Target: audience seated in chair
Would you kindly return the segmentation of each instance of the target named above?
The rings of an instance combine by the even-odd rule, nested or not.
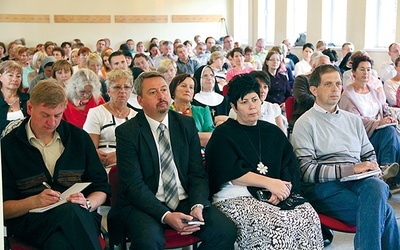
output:
[[[291,145],[281,130],[276,126],[265,121],[259,120],[261,107],[260,92],[260,83],[250,74],[235,76],[229,84],[229,98],[231,106],[237,115],[237,120],[229,119],[215,129],[206,149],[206,163],[210,181],[210,188],[213,204],[231,219],[238,227],[237,241],[239,249],[322,249],[323,245],[319,219],[317,214],[310,204],[294,197],[300,198],[301,189],[299,168]],[[290,202],[290,207],[285,206]]]
[[[82,130],[62,120],[62,114],[67,104],[67,97],[63,88],[52,81],[42,81],[35,86],[31,93],[31,97],[26,106],[30,117],[24,120],[21,124],[2,139],[2,156],[4,203],[3,201],[5,223],[9,234],[21,239],[34,246],[44,249],[101,249],[98,237],[100,230],[101,216],[96,211],[98,207],[104,203],[110,191],[106,173],[101,164],[89,135]],[[54,204],[60,200],[60,194],[77,182],[92,182],[87,188],[66,198],[67,202],[43,213],[31,213],[29,210]]]
[[[143,112],[139,112],[134,118],[116,128],[118,170],[121,183],[121,190],[116,205],[112,207],[108,215],[108,226],[111,242],[118,243],[122,237],[128,236],[131,241],[131,249],[163,249],[165,244],[164,231],[168,228],[173,228],[181,234],[192,234],[200,238],[202,242],[199,249],[232,249],[236,236],[236,230],[234,224],[213,206],[210,207],[207,175],[201,160],[199,136],[193,119],[169,110],[171,99],[169,87],[163,76],[156,72],[143,72],[135,81],[134,86],[138,96],[138,102],[143,108]],[[206,223],[202,226],[185,224],[183,220],[191,221],[197,219]]]
[[[199,68],[195,73],[194,77],[198,83],[195,90],[195,95],[192,104],[196,106],[206,107],[207,105],[210,109],[213,119],[214,123],[217,126],[222,123],[228,118],[229,106],[227,98],[217,92],[219,92],[218,82],[217,84],[215,74],[213,70],[210,66],[206,65]]]
[[[294,109],[289,121],[289,127],[293,128],[294,125],[297,119],[314,105],[315,97],[310,91],[309,79],[311,72],[317,67],[324,64],[331,64],[328,56],[324,55],[316,55],[312,60],[312,71],[306,74],[297,76],[294,83],[293,88],[293,95],[295,99]]]
[[[317,212],[330,216],[351,225],[355,225],[357,229],[354,239],[354,249],[400,249],[400,240],[399,230],[393,209],[387,202],[389,194],[388,186],[379,178],[373,177],[347,182],[340,182],[340,178],[355,174],[379,169],[373,147],[369,141],[362,122],[358,116],[337,108],[341,93],[342,84],[339,70],[331,65],[322,65],[314,70],[310,77],[310,90],[316,98],[314,106],[300,117],[295,124],[292,136],[292,142],[300,165],[303,189],[306,196]],[[391,170],[396,170],[394,166]]]
[[[22,79],[22,68],[19,64],[12,60],[8,60],[0,63],[0,87],[1,91],[0,106],[0,135],[2,132],[11,121],[15,120],[24,119],[27,115],[27,102],[29,99],[29,94],[23,92]]]
[[[206,146],[209,140],[214,129],[214,125],[209,107],[208,106],[204,107],[199,106],[191,105],[191,101],[193,100],[194,93],[197,83],[195,79],[188,74],[178,74],[172,81],[169,87],[172,99],[174,100],[170,108],[171,109],[179,113],[184,115],[193,117],[198,131],[201,146],[204,147]]]
[[[116,147],[115,128],[132,118],[138,113],[127,106],[127,102],[130,96],[133,86],[133,78],[131,72],[120,68],[116,68],[109,72],[106,79],[107,91],[111,98],[107,103],[98,106],[89,110],[83,129],[89,134],[97,150],[100,160],[104,167],[108,168],[116,164]]]
[[[278,126],[286,135],[287,131],[282,118],[281,110],[278,104],[269,102],[265,100],[268,94],[268,92],[271,86],[270,79],[267,73],[263,71],[253,71],[248,74],[255,78],[260,85],[260,98],[261,102],[260,115],[260,120],[266,121]],[[237,120],[237,115],[233,108],[231,108],[229,114],[229,118]]]
[[[379,68],[379,76],[381,81],[384,82],[392,78],[396,75],[396,71],[394,67],[394,63],[396,59],[400,56],[400,43],[394,42],[388,47],[388,55],[390,56],[390,60],[387,61],[382,63]]]
[[[400,79],[400,57],[399,57],[395,60],[395,64],[394,67],[396,71],[396,75],[392,78],[387,80],[383,86],[386,97],[386,100],[389,105],[392,106],[400,107],[400,97],[399,93]]]
[[[390,116],[385,98],[382,93],[378,91],[368,84],[370,80],[371,75],[372,60],[367,56],[361,56],[355,58],[352,65],[352,71],[354,76],[354,80],[353,84],[347,86],[344,91],[341,100],[339,104],[340,108],[360,116],[370,141],[374,148],[377,156],[377,162],[382,166],[388,166],[393,163],[400,163],[400,141],[395,126],[391,126],[389,125],[398,122]],[[394,187],[400,183],[400,176],[396,176],[395,180],[393,181],[388,180],[390,185]]]
[[[105,102],[101,95],[101,84],[98,76],[92,71],[88,69],[81,69],[75,72],[68,82],[66,88],[66,92],[68,97],[68,101],[66,109],[63,114],[63,119],[72,124],[82,129],[86,120],[89,109],[96,107],[105,103]]]

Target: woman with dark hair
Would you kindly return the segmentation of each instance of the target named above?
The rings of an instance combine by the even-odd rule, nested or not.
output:
[[[6,50],[7,52],[6,48],[6,45],[2,42],[0,42],[0,61],[1,63],[2,59],[6,57]]]
[[[323,249],[323,240],[318,216],[312,207],[301,195],[300,176],[299,167],[290,142],[278,127],[267,122],[259,120],[261,104],[260,95],[260,85],[249,73],[235,77],[229,84],[229,98],[231,106],[237,114],[237,120],[230,119],[215,129],[206,149],[206,161],[209,178],[210,192],[213,204],[237,225],[237,242],[239,249]]]
[[[56,80],[58,84],[59,84],[65,89],[67,81],[70,79],[73,73],[73,69],[70,63],[66,60],[59,60],[55,62],[52,67],[52,78]]]
[[[278,71],[281,65],[282,60],[281,56],[278,52],[274,51],[270,51],[267,55],[264,64],[264,71],[268,73],[271,83],[271,87],[268,93],[267,100],[272,103],[276,103],[280,105],[280,106],[283,111],[285,108],[285,101],[288,97],[292,96],[292,90],[288,78],[287,74]]]
[[[346,87],[341,98],[339,105],[340,108],[360,116],[362,120],[370,141],[375,149],[378,163],[382,166],[387,166],[395,162],[400,163],[400,141],[396,129],[397,121],[391,117],[388,108],[384,95],[379,91],[375,89],[368,84],[371,78],[372,60],[367,56],[359,56],[354,59],[352,65],[352,70],[354,78],[354,82]],[[391,185],[399,184],[400,180],[399,173]]]
[[[0,134],[10,122],[14,120],[23,119],[27,116],[27,106],[26,104],[29,99],[29,94],[23,93],[22,78],[22,67],[16,62],[12,60],[10,60],[0,63],[0,85],[2,98],[0,98]]]
[[[155,67],[155,58],[160,55],[160,53],[158,45],[154,43],[151,43],[148,50],[149,54],[150,63],[151,62],[153,67]]]
[[[332,64],[335,64],[338,60],[338,56],[336,51],[330,48],[328,48],[324,50],[323,49],[322,54],[323,54],[329,57],[330,60]]]
[[[171,106],[170,109],[182,114],[193,117],[197,128],[199,132],[200,142],[204,148],[207,144],[212,133],[214,130],[214,126],[210,110],[208,106],[204,107],[191,105],[191,102],[193,99],[195,87],[197,83],[194,77],[192,77],[188,74],[180,74],[174,77],[169,86],[170,90],[171,96],[174,101]]]
[[[244,62],[245,58],[245,55],[243,49],[239,48],[235,48],[231,50],[233,51],[228,52],[230,53],[232,57],[232,61],[234,62],[234,65],[232,69],[227,72],[226,77],[226,81],[228,82],[235,76],[241,74],[248,73],[254,70],[254,68],[250,67],[246,67]]]
[[[294,74],[296,78],[299,75],[305,74],[310,72],[312,67],[310,63],[311,55],[314,51],[314,47],[311,43],[307,43],[303,45],[302,54],[303,55],[303,59],[295,65],[295,69]]]
[[[284,124],[282,117],[280,106],[277,104],[266,101],[266,98],[271,87],[270,79],[267,73],[263,71],[253,71],[248,74],[255,78],[260,85],[260,97],[261,103],[260,116],[260,120],[266,121],[276,125],[286,134],[287,133],[287,129]],[[229,117],[234,119],[238,118],[232,107],[229,113]]]

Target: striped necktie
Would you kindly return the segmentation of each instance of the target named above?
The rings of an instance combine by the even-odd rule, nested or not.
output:
[[[163,182],[165,201],[166,205],[173,210],[175,210],[179,202],[178,189],[176,180],[176,176],[174,171],[172,150],[171,149],[170,144],[164,133],[167,127],[163,124],[161,122],[158,128],[159,132],[158,140],[161,165],[161,177]]]

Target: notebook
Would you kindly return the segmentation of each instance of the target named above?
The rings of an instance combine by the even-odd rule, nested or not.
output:
[[[378,176],[383,172],[379,169],[375,170],[374,170],[363,173],[357,174],[355,174],[341,178],[340,181],[340,182],[344,182],[358,180],[373,176]]]
[[[397,124],[397,122],[393,122],[395,123],[390,123],[382,125],[379,126],[375,128],[376,130],[386,128],[384,127],[392,126],[396,126]]]
[[[61,200],[49,206],[33,209],[32,209],[28,212],[35,213],[41,213],[49,210],[63,204],[67,202],[66,198],[68,198],[71,194],[78,193],[85,189],[85,188],[91,184],[91,182],[86,182],[82,183],[76,183],[65,191],[60,195]]]

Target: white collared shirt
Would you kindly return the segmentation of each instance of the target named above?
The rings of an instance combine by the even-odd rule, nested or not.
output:
[[[164,191],[163,182],[161,176],[161,161],[159,151],[158,139],[159,135],[158,128],[160,124],[160,122],[159,122],[151,118],[145,114],[145,116],[150,126],[156,146],[157,148],[159,160],[159,171],[160,169],[158,188],[156,195],[156,198],[161,202],[165,202]],[[188,196],[182,186],[174,159],[172,160],[178,189],[179,200],[183,200],[187,198]],[[164,133],[171,146],[171,148],[173,151],[171,142],[170,137],[168,122],[168,113],[162,122],[161,122],[162,123],[166,126],[168,133]]]
[[[329,112],[320,106],[315,102],[313,106],[314,109],[319,112],[323,113],[334,114],[338,114],[339,110],[339,108],[337,104],[336,105],[335,110],[333,112]]]

